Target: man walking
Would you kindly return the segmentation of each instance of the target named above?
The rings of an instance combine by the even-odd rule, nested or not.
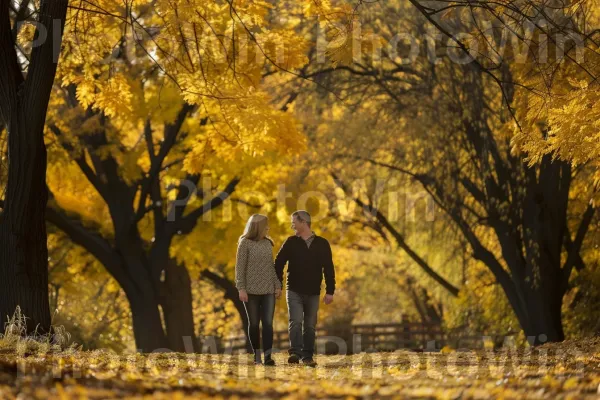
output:
[[[275,267],[278,278],[282,283],[284,266],[288,262],[287,279],[287,299],[289,318],[289,327],[290,345],[288,363],[297,363],[301,360],[305,364],[311,366],[317,365],[313,360],[316,332],[317,314],[319,306],[320,293],[323,274],[325,277],[326,293],[322,301],[327,305],[332,303],[335,289],[335,271],[332,259],[332,252],[329,242],[324,238],[315,234],[311,229],[311,217],[307,211],[300,210],[293,213],[291,219],[291,227],[296,234],[287,238],[276,256]]]

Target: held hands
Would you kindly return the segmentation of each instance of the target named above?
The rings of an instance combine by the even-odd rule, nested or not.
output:
[[[332,303],[333,301],[333,295],[327,294],[326,294],[323,299],[324,304],[328,305]]]
[[[248,302],[248,295],[246,290],[242,289],[240,290],[239,291],[239,297],[240,301],[244,302]],[[276,299],[280,298],[282,292],[281,289],[276,289],[275,294]]]

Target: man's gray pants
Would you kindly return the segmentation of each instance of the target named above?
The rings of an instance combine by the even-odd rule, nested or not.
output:
[[[320,295],[311,295],[301,294],[287,289],[287,299],[289,319],[289,328],[290,345],[289,354],[296,354],[302,359],[313,357],[315,345],[317,317]]]

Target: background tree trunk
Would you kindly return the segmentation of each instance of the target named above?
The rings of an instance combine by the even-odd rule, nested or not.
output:
[[[140,352],[152,352],[161,349],[166,352],[169,348],[169,344],[164,331],[158,303],[153,295],[148,296],[138,292],[127,295],[131,309],[132,317],[133,331],[137,350]]]
[[[177,263],[175,259],[171,259],[165,273],[164,291],[162,297],[162,304],[166,328],[168,347],[172,350],[178,352],[194,352],[196,349],[186,347],[186,341],[193,344],[197,343],[195,334],[193,312],[193,302],[189,272],[185,266]]]

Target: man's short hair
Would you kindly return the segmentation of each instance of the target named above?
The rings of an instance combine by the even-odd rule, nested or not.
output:
[[[295,211],[292,215],[292,217],[296,217],[297,219],[301,221],[305,221],[308,225],[310,228],[311,224],[311,217],[309,213],[307,211],[303,210],[297,210],[299,211]]]

